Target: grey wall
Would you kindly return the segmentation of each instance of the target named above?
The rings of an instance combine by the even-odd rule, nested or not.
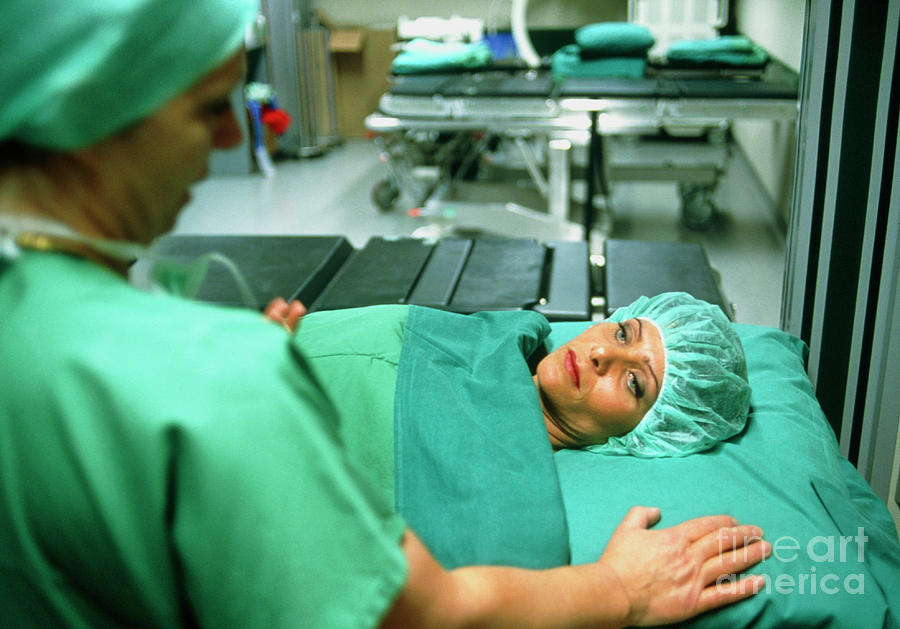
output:
[[[796,149],[795,142],[796,132],[795,123],[747,120],[736,122],[733,126],[734,135],[744,150],[775,205],[776,217],[783,226],[788,225],[794,174],[793,167]],[[806,0],[738,0],[734,8],[734,16],[737,29],[766,48],[770,53],[793,69],[799,72],[801,67],[802,47]]]
[[[388,0],[381,2],[361,2],[357,0],[312,0],[311,6],[322,11],[336,22],[343,24],[362,24],[377,28],[388,28],[395,25],[398,17],[404,14],[411,19],[426,16],[448,18],[455,14],[467,18],[479,18],[485,21],[486,28],[491,25],[498,29],[509,29],[511,0]],[[575,27],[594,22],[627,19],[627,0],[530,0],[528,8],[527,18],[529,25],[537,27]]]

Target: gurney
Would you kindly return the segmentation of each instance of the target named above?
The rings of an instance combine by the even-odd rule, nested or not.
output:
[[[414,206],[439,216],[449,189],[483,160],[513,154],[547,204],[531,214],[524,209],[496,204],[473,207],[453,202],[457,224],[487,229],[500,223],[505,235],[549,234],[549,238],[588,233],[594,226],[594,193],[601,193],[607,206],[610,181],[678,181],[684,221],[688,226],[703,227],[713,214],[711,196],[729,160],[728,132],[732,121],[742,119],[793,120],[797,117],[798,75],[774,59],[763,69],[695,71],[681,67],[659,67],[641,79],[605,78],[566,78],[556,82],[546,68],[398,76],[373,113],[366,120],[390,174],[372,190],[375,205],[388,210],[402,193],[410,197]],[[651,161],[615,163],[610,150],[619,137],[695,139],[706,151],[701,157],[687,156],[676,141],[650,146]],[[570,200],[578,180],[585,182],[579,194],[585,207],[580,222],[570,222]],[[529,217],[509,226],[493,216],[509,211]],[[439,155],[427,146],[448,146],[446,154]]]

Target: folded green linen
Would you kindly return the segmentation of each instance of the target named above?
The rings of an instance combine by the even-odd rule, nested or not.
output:
[[[672,43],[666,53],[667,59],[672,62],[713,63],[735,66],[756,66],[765,64],[768,59],[768,55],[764,49],[754,43],[744,36],[722,36],[711,39],[681,40]]]
[[[469,44],[457,42],[446,43],[417,38],[409,42],[403,51],[392,62],[392,72],[396,74],[412,74],[429,71],[459,68],[478,68],[487,65],[493,58],[489,46],[483,42]]]
[[[556,51],[551,58],[551,68],[553,76],[557,78],[577,77],[582,78],[605,78],[609,77],[630,78],[643,78],[646,65],[646,59],[642,57],[612,57],[592,59],[584,59],[577,44],[570,44]]]
[[[603,22],[584,26],[575,30],[575,40],[585,56],[625,57],[642,56],[654,45],[655,39],[650,30],[645,26],[628,22]]]

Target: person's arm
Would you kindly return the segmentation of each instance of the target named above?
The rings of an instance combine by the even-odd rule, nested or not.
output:
[[[600,559],[596,563],[540,571],[490,566],[460,568],[450,571],[443,569],[414,534],[407,530],[402,543],[409,567],[408,580],[381,624],[381,628],[430,627],[615,627],[676,622],[753,595],[762,585],[762,576],[748,576],[734,583],[718,586],[715,581],[721,576],[738,573],[767,557],[771,546],[760,540],[761,530],[751,526],[738,526],[729,516],[709,516],[657,531],[646,530],[659,519],[659,509],[635,507],[624,517]]]

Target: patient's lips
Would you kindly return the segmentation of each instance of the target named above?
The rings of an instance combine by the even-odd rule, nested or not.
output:
[[[572,350],[568,350],[565,359],[565,366],[573,381],[576,388],[580,388],[580,378],[576,355]]]

